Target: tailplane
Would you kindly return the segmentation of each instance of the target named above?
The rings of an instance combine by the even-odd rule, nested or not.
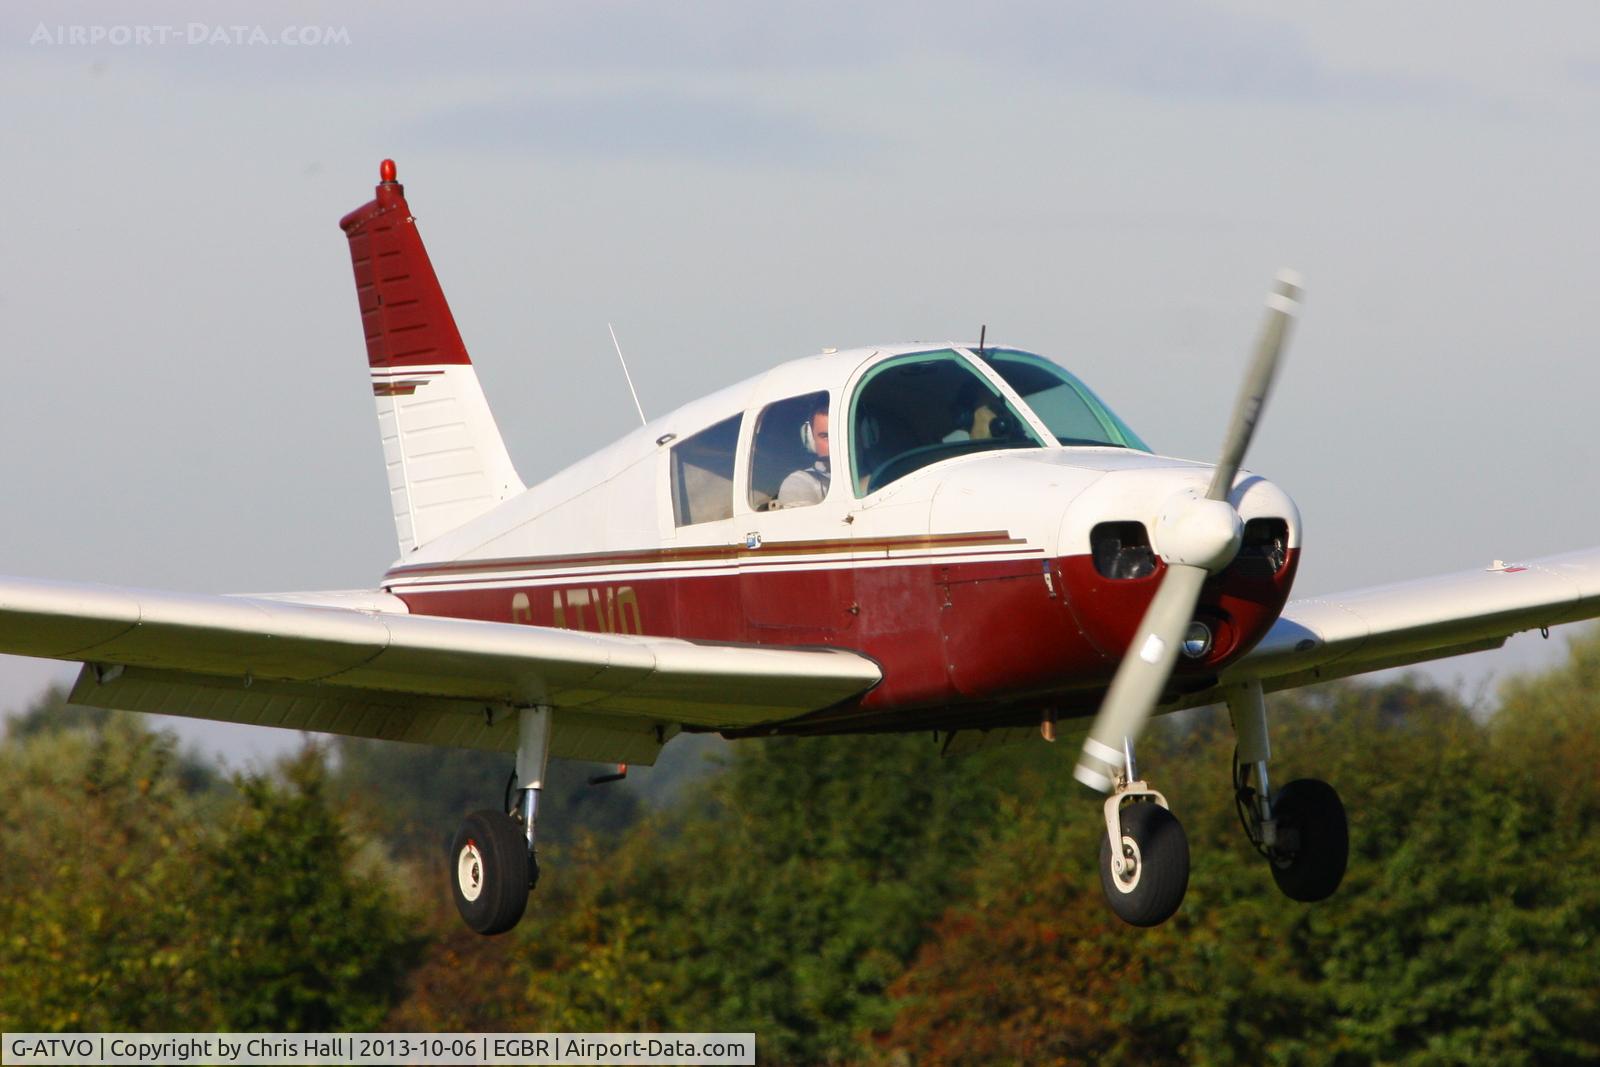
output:
[[[390,160],[383,161],[375,199],[342,218],[339,224],[348,237],[386,464],[391,502],[401,557],[523,491],[424,246]]]

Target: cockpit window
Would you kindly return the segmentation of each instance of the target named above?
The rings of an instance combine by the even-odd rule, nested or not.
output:
[[[976,452],[1044,446],[1024,418],[964,359],[951,349],[907,355],[887,360],[871,370],[856,390],[851,409],[851,454],[855,496],[864,496],[934,462]]]
[[[1032,353],[1007,349],[991,349],[983,352],[982,357],[1021,397],[1063,445],[1127,447],[1149,452],[1150,448],[1085,386],[1071,374],[1054,363]]]

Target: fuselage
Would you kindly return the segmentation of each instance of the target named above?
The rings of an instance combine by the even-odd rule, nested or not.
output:
[[[1093,711],[1158,583],[1164,565],[1152,537],[1173,494],[1205,487],[1210,465],[1154,455],[1078,381],[1029,353],[934,344],[862,349],[795,360],[662,417],[398,561],[382,583],[414,612],[596,631],[789,646],[835,646],[859,651],[880,663],[884,681],[849,703],[763,733],[1014,725]],[[1298,560],[1301,522],[1290,498],[1265,479],[1241,473],[1230,496],[1246,526],[1240,556],[1207,583],[1196,615],[1214,635],[1210,650],[1181,664],[1173,686],[1200,689],[1265,634],[1287,600]]]

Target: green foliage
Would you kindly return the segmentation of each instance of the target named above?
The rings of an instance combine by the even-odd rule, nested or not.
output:
[[[8,740],[19,741],[40,735],[79,730],[100,730],[116,713],[105,709],[76,706],[67,703],[67,689],[53,684],[29,705],[26,710],[7,719],[5,723],[5,736]]]
[[[331,785],[341,804],[361,813],[363,823],[394,852],[430,864],[444,856],[463,816],[473,810],[502,809],[515,760],[511,754],[340,737],[335,743],[337,766]],[[608,839],[618,836],[639,817],[637,795],[624,784],[592,788],[588,777],[612,770],[609,766],[552,760],[541,800],[540,837],[542,846],[560,848],[588,830]]]
[[[1551,822],[1550,784],[1494,750],[1492,735],[1448,695],[1407,682],[1378,688],[1334,686],[1272,703],[1277,782],[1314,774],[1337,783],[1351,816],[1352,856],[1346,883],[1332,900],[1307,907],[1278,896],[1263,861],[1247,849],[1224,783],[1233,740],[1223,715],[1209,711],[1178,718],[1142,747],[1143,766],[1180,807],[1194,860],[1189,893],[1179,916],[1158,930],[1135,932],[1110,918],[1101,902],[1090,848],[1099,828],[1078,816],[1064,823],[1044,806],[1025,802],[999,836],[975,895],[948,912],[894,990],[901,1011],[878,1047],[929,1062],[1270,1063],[1586,1063],[1600,1055],[1600,913],[1595,906],[1600,857],[1590,825]],[[1572,736],[1593,739],[1600,724],[1593,703],[1567,721]],[[1038,921],[1037,886],[1050,886],[1063,911]],[[1596,785],[1591,777],[1561,787],[1594,800]],[[1107,989],[1106,973],[1124,974],[1131,954],[1134,976]],[[995,990],[1028,990],[1025,996],[998,996]]]
[[[1239,827],[1228,780],[1233,738],[1224,713],[1202,710],[1161,721],[1140,748],[1141,765],[1171,800],[1189,835],[1194,866],[1185,907],[1163,928],[1135,931],[1109,916],[1098,886],[1099,803],[1069,779],[1076,743],[1031,744],[946,761],[925,735],[738,742],[713,775],[681,763],[654,813],[643,815],[645,769],[623,786],[587,787],[588,765],[557,765],[541,818],[543,877],[520,929],[496,940],[467,934],[448,903],[442,844],[466,810],[499,805],[511,757],[345,742],[332,762],[312,748],[274,774],[220,786],[135,717],[66,711],[57,693],[11,725],[0,756],[0,1018],[5,1028],[755,1030],[763,1063],[1555,1064],[1600,1062],[1600,635],[1575,642],[1566,668],[1509,683],[1493,716],[1476,716],[1453,696],[1411,680],[1379,686],[1335,685],[1272,698],[1274,783],[1315,776],[1336,784],[1351,815],[1352,857],[1345,884],[1332,900],[1308,907],[1284,899]]]
[[[24,711],[5,720],[4,736],[8,740],[21,743],[35,737],[78,731],[101,732],[115,718],[124,718],[126,714],[105,709],[68,704],[66,687],[51,685]],[[218,787],[220,780],[214,767],[197,753],[178,749],[174,736],[164,734],[179,783],[185,792],[192,794],[203,793]],[[141,716],[134,720],[142,724],[148,721]]]
[[[920,944],[926,927],[962,889],[980,837],[1004,783],[985,759],[942,760],[926,736],[776,740],[737,746],[726,770],[689,798],[672,817],[645,823],[604,863],[603,874],[582,878],[554,911],[542,900],[527,930],[530,996],[536,1008],[579,1029],[613,1029],[621,1022],[646,1028],[756,1031],[763,1063],[849,1059],[861,1032],[888,1020],[885,991]],[[618,988],[627,989],[627,1010],[619,1014]]]
[[[375,1029],[383,1019],[423,946],[410,930],[412,924],[381,876],[384,857],[375,850],[364,852],[345,830],[325,799],[326,769],[321,749],[309,747],[283,767],[283,781],[261,776],[237,779],[242,798],[217,837],[208,842],[201,857],[209,906],[205,969],[207,983],[216,995],[226,1029],[269,1031],[334,1031]]]
[[[324,798],[321,753],[312,749],[285,768],[283,781],[264,776],[238,780],[236,792],[218,785],[215,773],[177,750],[171,735],[150,731],[143,716],[72,710],[54,690],[11,723],[0,759],[0,943],[0,1026],[7,1030],[169,1030],[343,1028],[377,1024],[392,1004],[418,947],[371,846],[349,838]]]
[[[192,877],[195,803],[184,787],[180,759],[169,736],[151,733],[136,716],[79,717],[62,728],[41,728],[51,715],[63,712],[62,693],[52,690],[20,720],[29,727],[9,733],[0,758],[0,947],[0,1030],[176,1030],[209,1028],[208,1002],[197,964],[196,932],[189,918],[204,903]]]

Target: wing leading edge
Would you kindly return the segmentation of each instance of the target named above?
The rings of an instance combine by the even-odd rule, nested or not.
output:
[[[708,644],[668,638],[587,633],[523,625],[408,615],[401,600],[380,592],[243,597],[181,594],[72,583],[0,578],[0,653],[85,662],[72,696],[79,703],[340,733],[497,749],[514,747],[514,726],[500,728],[508,708],[545,703],[557,709],[553,755],[643,763],[681,725],[712,727],[752,726],[824,708],[869,689],[882,677],[873,661],[850,652]]]

